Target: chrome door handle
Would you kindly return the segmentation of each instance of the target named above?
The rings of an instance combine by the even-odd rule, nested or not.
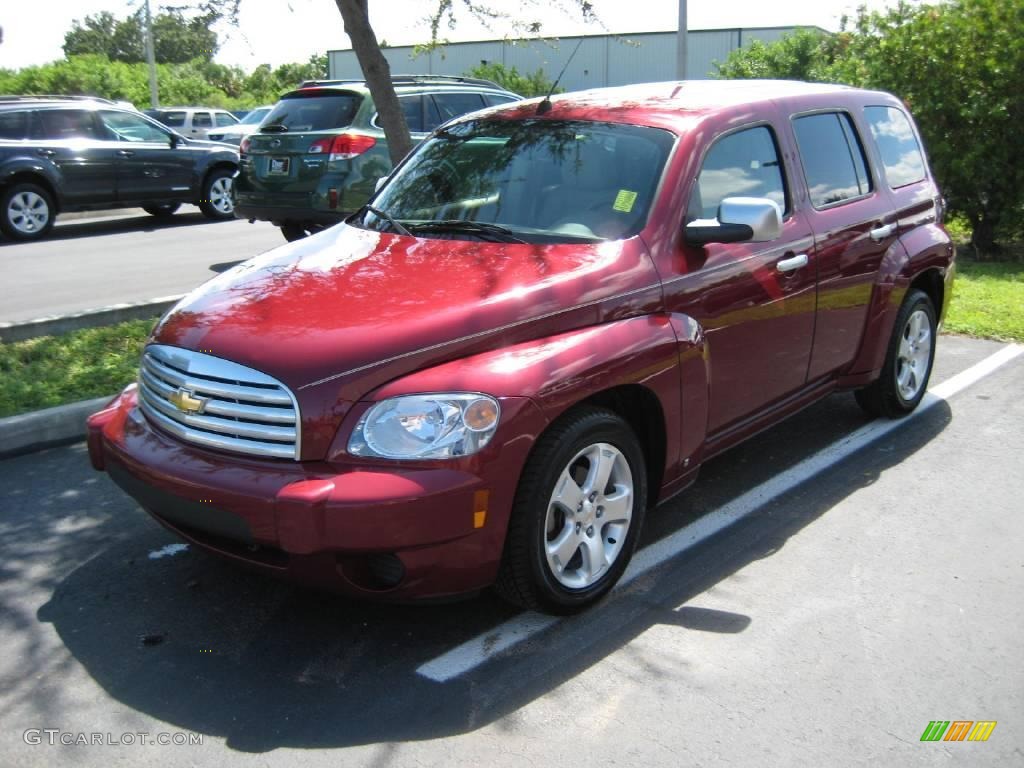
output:
[[[805,267],[808,263],[808,258],[807,254],[802,253],[791,257],[780,260],[776,265],[777,272],[790,272]]]
[[[135,153],[132,151],[122,149],[117,151],[117,155],[121,157],[132,157]]]
[[[871,239],[876,242],[881,242],[896,232],[897,226],[895,223],[891,223],[871,230],[870,235]]]
[[[35,152],[40,156],[48,158],[53,157],[56,153],[56,151],[51,149],[39,149]]]

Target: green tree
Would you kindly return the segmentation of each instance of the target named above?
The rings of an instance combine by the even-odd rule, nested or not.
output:
[[[821,81],[834,58],[834,48],[831,36],[818,30],[800,29],[774,43],[767,43],[755,39],[744,47],[731,52],[724,63],[715,62],[717,77],[729,79],[784,79],[810,81]]]
[[[117,19],[112,13],[104,11],[94,16],[86,16],[83,21],[73,20],[72,29],[66,33],[63,48],[66,57],[85,54],[102,54],[112,60],[133,62],[145,60],[145,52],[141,25],[136,15],[122,20]]]
[[[543,96],[550,92],[553,84],[547,77],[543,69],[539,69],[531,74],[524,75],[519,73],[516,67],[507,68],[499,62],[491,62],[475,66],[466,72],[467,76],[489,80],[513,92],[525,97]],[[563,92],[564,89],[558,88],[556,92]]]
[[[145,60],[145,48],[141,10],[124,19],[117,19],[112,13],[104,12],[73,21],[72,29],[66,33],[63,48],[66,57],[88,54],[101,54],[113,61],[140,62]],[[158,63],[182,63],[197,59],[211,62],[219,46],[218,36],[212,27],[221,16],[215,9],[190,17],[177,9],[169,9],[154,16],[153,29],[155,58]]]
[[[910,107],[923,136],[933,169],[951,210],[964,215],[972,225],[972,243],[980,254],[998,251],[997,239],[1019,230],[1024,207],[1024,163],[1020,162],[1020,147],[1024,145],[1024,48],[1018,36],[1024,25],[1024,0],[954,0],[936,5],[900,4],[883,12],[867,13],[864,9],[837,35],[817,46],[803,47],[790,41],[734,52],[719,69],[720,76],[751,77],[784,77],[844,83],[888,91],[903,99]],[[796,49],[809,53],[804,59],[791,55]]]

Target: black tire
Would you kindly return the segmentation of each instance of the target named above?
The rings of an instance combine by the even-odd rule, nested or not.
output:
[[[936,338],[936,312],[933,304],[927,293],[912,288],[905,297],[897,316],[887,350],[885,361],[879,378],[867,386],[855,392],[856,401],[868,414],[890,418],[897,418],[907,415],[917,407],[925,393],[934,362]],[[913,331],[912,324],[916,319],[922,323],[926,322],[927,341]],[[907,377],[907,384],[901,386],[900,377]],[[926,361],[920,353],[927,350]],[[908,388],[912,382],[914,387],[912,393]],[[910,349],[910,358],[905,354]]]
[[[574,613],[588,607],[603,597],[621,577],[635,549],[647,504],[647,481],[643,451],[633,431],[623,419],[611,411],[592,407],[577,407],[555,422],[538,441],[527,462],[518,485],[505,542],[503,559],[494,589],[503,599],[525,608],[560,614]],[[559,539],[559,531],[548,532],[549,508],[557,515],[559,507],[551,501],[563,471],[572,471],[574,458],[584,451],[596,448],[599,443],[612,446],[627,463],[632,487],[632,510],[626,534],[610,565],[604,566],[594,581],[579,588],[572,588],[563,584],[549,560],[547,549],[552,533]],[[593,505],[574,519],[590,526],[581,533],[581,526],[573,522],[573,515],[562,514],[561,533],[572,535],[573,525],[577,539],[582,542],[566,564],[565,572],[572,573],[571,564],[583,556],[588,541],[583,536],[597,537],[602,550],[611,530],[608,518],[599,523],[593,516],[600,515],[603,507]],[[610,547],[618,543],[614,538],[607,539]]]
[[[322,231],[324,227],[313,225],[309,225],[292,222],[287,222],[280,227],[282,233],[288,242],[293,242],[307,237]]]
[[[204,215],[208,218],[215,220],[226,220],[234,218],[234,200],[233,189],[235,172],[227,169],[215,169],[206,177],[201,198],[198,205]]]
[[[45,236],[53,226],[56,216],[56,210],[52,196],[44,187],[30,182],[22,182],[6,188],[0,198],[0,229],[10,240],[29,241],[37,240]]]
[[[149,214],[158,217],[169,217],[175,213],[180,207],[180,203],[166,203],[162,204],[151,204],[142,206],[143,210]]]

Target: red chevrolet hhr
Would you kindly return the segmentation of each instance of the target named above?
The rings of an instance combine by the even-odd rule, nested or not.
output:
[[[738,81],[666,83],[575,93],[476,112],[442,126],[394,170],[370,203],[340,225],[240,264],[193,291],[160,321],[144,351],[138,381],[89,421],[90,458],[161,523],[196,545],[273,573],[359,595],[399,600],[456,595],[493,585],[502,596],[527,607],[562,613],[590,605],[615,585],[633,553],[645,513],[695,480],[701,462],[835,390],[850,389],[869,412],[893,418],[914,410],[925,392],[954,273],[954,250],[942,224],[943,204],[911,118],[902,102],[885,93],[803,83]]]

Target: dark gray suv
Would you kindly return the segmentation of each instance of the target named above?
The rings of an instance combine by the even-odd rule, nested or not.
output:
[[[238,153],[231,146],[186,138],[140,113],[103,100],[90,98],[4,96],[0,98],[0,229],[9,239],[34,240],[46,235],[59,212],[132,207],[140,206],[155,216],[171,215],[182,203],[195,203],[209,219],[232,219],[234,210],[232,189],[238,168]]]

